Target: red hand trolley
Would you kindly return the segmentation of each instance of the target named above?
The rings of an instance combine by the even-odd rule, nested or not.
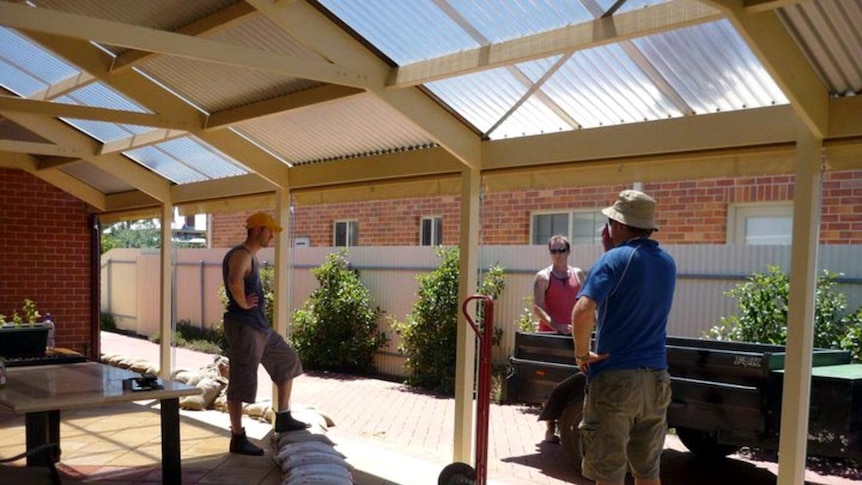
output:
[[[493,315],[493,298],[483,295],[472,295],[465,300],[462,305],[462,311],[467,321],[474,331],[479,343],[478,385],[476,397],[477,403],[476,440],[475,449],[475,468],[463,462],[456,462],[446,466],[438,477],[438,485],[485,485],[487,481],[487,468],[489,419],[492,363]],[[483,323],[481,330],[468,313],[467,305],[473,300],[481,300],[484,305],[482,316]]]

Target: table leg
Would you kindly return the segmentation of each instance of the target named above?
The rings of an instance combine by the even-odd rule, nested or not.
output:
[[[179,413],[179,398],[161,399],[161,429],[162,451],[163,483],[181,485],[182,481],[180,446]]]
[[[28,413],[25,416],[26,448],[28,451],[48,443],[53,443],[57,444],[57,451],[47,450],[33,454],[27,457],[27,466],[48,466],[49,460],[53,463],[58,462],[60,457],[59,447],[60,443],[60,413],[58,409],[51,411],[47,411]]]

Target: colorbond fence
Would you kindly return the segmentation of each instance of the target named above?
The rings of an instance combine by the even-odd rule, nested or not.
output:
[[[669,334],[696,337],[720,322],[722,316],[734,315],[736,302],[723,294],[755,271],[764,271],[768,264],[778,265],[789,271],[790,247],[782,246],[674,245],[665,247],[677,259],[678,283],[669,324]],[[378,354],[375,362],[380,373],[397,376],[403,375],[403,358],[398,352],[399,337],[390,324],[391,319],[403,321],[412,308],[418,286],[416,276],[435,269],[441,260],[432,247],[352,247],[347,256],[383,313],[378,324],[391,340]],[[101,312],[113,314],[119,328],[145,335],[157,334],[159,326],[159,252],[150,250],[115,249],[102,256]],[[221,261],[227,249],[179,249],[174,252],[174,320],[209,327],[220,322],[223,309],[218,293],[222,284]],[[494,353],[497,361],[504,361],[511,352],[517,320],[527,306],[535,271],[550,264],[545,246],[485,246],[480,249],[480,267],[485,269],[497,262],[504,268],[506,286],[495,305],[495,324],[503,329],[503,340]],[[839,289],[848,296],[848,308],[855,309],[862,303],[862,249],[857,245],[820,247],[818,268],[842,273]],[[290,300],[287,305],[291,310],[300,307],[318,285],[310,270],[322,263],[326,255],[338,249],[327,247],[293,249],[284,264],[289,271]],[[588,270],[600,253],[600,248],[592,246],[574,246],[569,263]],[[262,263],[273,264],[273,249],[263,249],[258,255]]]

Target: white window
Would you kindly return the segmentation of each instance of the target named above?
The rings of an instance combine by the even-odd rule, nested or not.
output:
[[[333,236],[334,246],[339,247],[352,247],[358,245],[358,221],[352,220],[346,221],[336,221],[334,224],[334,231]]]
[[[748,245],[791,245],[792,233],[792,223],[793,215],[791,202],[776,204],[744,204],[730,205],[728,209],[727,244]]]
[[[420,225],[420,246],[437,246],[442,245],[442,216],[433,216],[431,217],[422,217]]]
[[[572,245],[592,245],[601,243],[601,231],[607,219],[599,210],[534,213],[531,219],[531,243],[535,245],[545,245],[550,237],[557,234],[565,235]]]

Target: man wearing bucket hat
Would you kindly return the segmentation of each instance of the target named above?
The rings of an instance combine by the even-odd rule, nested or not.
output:
[[[269,245],[274,235],[281,232],[282,228],[269,214],[259,212],[250,216],[246,222],[247,237],[244,242],[228,251],[223,260],[223,278],[228,300],[227,310],[224,315],[224,329],[229,345],[229,356],[230,365],[227,395],[227,402],[231,425],[230,452],[248,455],[263,455],[265,451],[248,440],[241,422],[243,402],[255,402],[257,390],[257,369],[262,363],[278,390],[278,406],[276,415],[275,432],[283,432],[304,429],[309,425],[293,418],[288,410],[293,379],[302,373],[302,366],[298,355],[272,327],[266,316],[264,296],[256,254],[260,249]]]
[[[601,233],[605,251],[591,269],[573,310],[572,323],[576,364],[587,377],[587,393],[584,403],[584,414],[579,429],[583,448],[582,473],[598,485],[623,484],[627,470],[631,471],[637,485],[659,485],[660,459],[667,427],[666,414],[671,394],[665,347],[667,321],[674,293],[676,274],[675,261],[650,237],[658,228],[654,218],[656,201],[639,190],[623,190],[613,204],[601,211],[610,219]],[[591,332],[596,328],[595,349],[590,349]]]

